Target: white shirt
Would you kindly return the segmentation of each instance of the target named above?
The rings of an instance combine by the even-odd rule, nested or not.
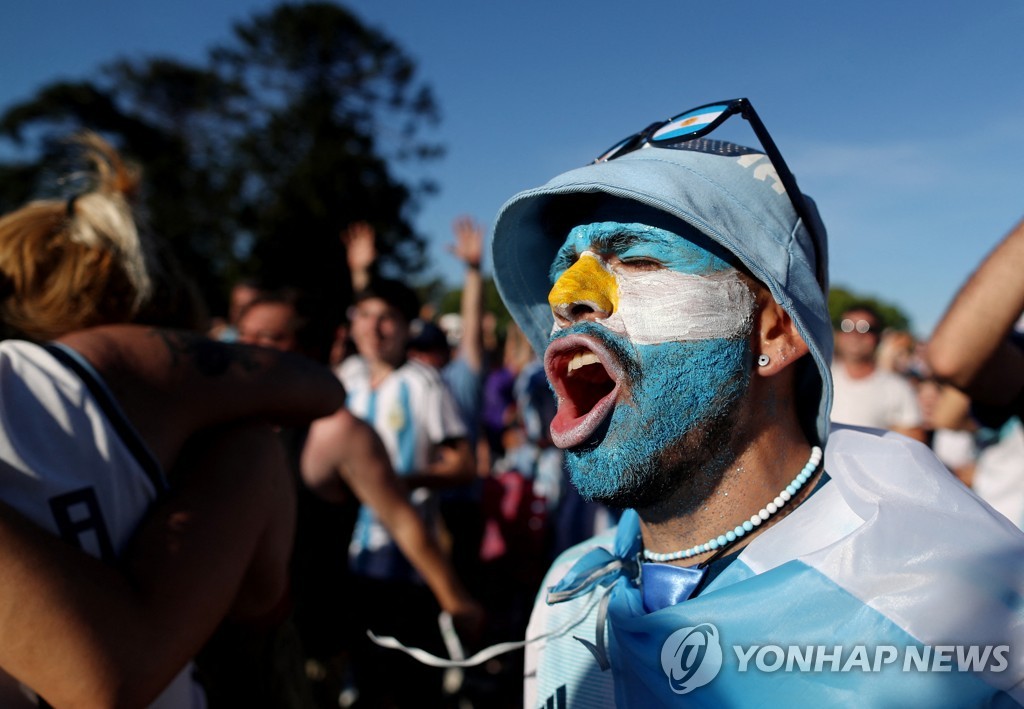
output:
[[[849,376],[842,362],[834,362],[831,368],[834,386],[834,394],[831,419],[838,423],[882,429],[921,427],[923,421],[916,394],[912,386],[898,375],[877,369],[867,377],[856,379]]]
[[[337,372],[347,392],[346,405],[353,414],[371,424],[383,442],[398,477],[423,472],[429,467],[434,446],[444,441],[466,437],[466,428],[452,396],[437,369],[411,359],[391,373],[375,388],[371,386],[370,372],[364,360],[357,356],[344,360]],[[356,573],[382,579],[417,580],[418,576],[404,557],[383,526],[369,508],[362,506],[357,519],[349,550],[351,566]],[[439,513],[436,495],[424,488],[411,490],[410,500],[431,530]]]
[[[398,476],[423,471],[429,466],[433,446],[449,439],[466,438],[467,432],[453,398],[436,369],[420,362],[409,360],[386,377],[376,388],[371,387],[369,369],[361,357],[350,357],[338,368],[338,375],[345,387],[347,395],[346,405],[352,413],[370,423],[381,438],[389,454],[393,466]]]
[[[28,342],[9,340],[0,342],[0,498],[36,524],[98,558],[114,564],[166,482],[160,466],[93,368],[74,351],[58,346],[44,348]],[[191,666],[187,666],[158,698],[151,707],[195,708],[206,706],[202,690],[190,680]],[[19,692],[17,697],[5,693],[14,683],[0,681],[0,707],[34,706]]]

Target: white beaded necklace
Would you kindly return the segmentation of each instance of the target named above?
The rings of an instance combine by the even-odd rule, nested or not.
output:
[[[814,446],[807,462],[798,475],[770,502],[748,520],[721,535],[706,542],[680,551],[665,553],[659,553],[644,549],[643,556],[647,561],[664,562],[679,560],[722,548],[734,542],[766,521],[797,494],[804,484],[813,477],[822,459],[823,454],[820,447]]]

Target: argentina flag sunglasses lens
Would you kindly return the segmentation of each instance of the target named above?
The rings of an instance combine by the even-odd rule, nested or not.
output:
[[[713,130],[731,116],[742,111],[743,100],[735,100],[710,104],[693,109],[668,120],[653,123],[646,128],[618,142],[595,159],[595,163],[604,162],[626,154],[646,145],[669,145],[683,142],[705,135]]]
[[[684,141],[704,135],[714,129],[730,116],[739,111],[737,102],[728,102],[703,106],[686,112],[671,119],[651,134],[650,142],[654,145]]]

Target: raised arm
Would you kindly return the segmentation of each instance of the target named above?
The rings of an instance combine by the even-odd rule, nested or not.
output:
[[[125,325],[103,327],[71,334],[58,341],[81,354],[95,368],[162,463],[169,469],[185,441],[195,432],[208,427],[242,419],[261,420],[277,423],[303,423],[332,413],[344,404],[344,389],[328,369],[300,355],[244,345],[222,343],[189,333]]]
[[[367,222],[356,222],[348,227],[341,235],[341,240],[346,249],[346,256],[354,292],[358,292],[366,288],[369,283],[372,271],[377,255],[374,229]]]
[[[463,331],[459,349],[459,354],[475,372],[480,372],[483,366],[484,353],[482,319],[483,315],[483,280],[481,269],[483,246],[483,232],[480,226],[469,217],[463,216],[456,220],[453,226],[455,242],[451,249],[452,253],[464,263],[466,270],[463,285],[460,309]]]
[[[927,355],[933,371],[937,377],[952,384],[980,402],[995,405],[1006,404],[1014,400],[1024,388],[1024,352],[1007,342],[1007,337],[1024,308],[1024,221],[1023,219],[986,258],[963,286],[934,332],[928,345]]]

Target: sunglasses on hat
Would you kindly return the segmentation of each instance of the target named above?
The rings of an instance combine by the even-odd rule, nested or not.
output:
[[[595,159],[595,163],[606,162],[647,146],[665,148],[672,148],[707,135],[723,124],[730,116],[739,115],[748,121],[771,163],[797,214],[810,234],[815,256],[815,273],[818,284],[824,286],[825,280],[817,230],[806,201],[776,145],[748,99],[739,98],[707,104],[684,112],[670,119],[653,123],[641,131],[618,142]]]

